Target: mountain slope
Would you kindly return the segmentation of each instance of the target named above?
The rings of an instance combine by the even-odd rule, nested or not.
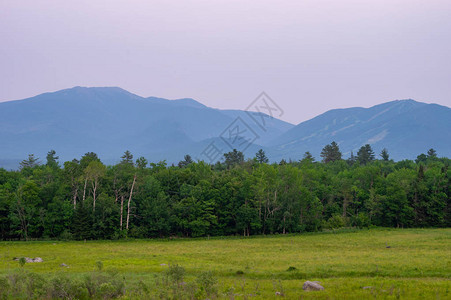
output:
[[[323,146],[333,141],[338,143],[343,153],[348,156],[352,150],[355,154],[362,145],[369,143],[378,154],[384,147],[388,149],[392,158],[396,159],[415,158],[418,154],[423,153],[432,147],[438,151],[439,155],[451,156],[451,109],[440,105],[420,103],[413,100],[398,100],[385,103],[368,108],[353,108],[332,110],[305,122],[299,124],[272,141],[272,147],[271,152],[281,157],[290,157],[294,159],[299,159],[305,151],[311,151],[319,160],[319,155]]]
[[[412,159],[431,148],[435,148],[439,155],[451,156],[451,109],[440,105],[422,103],[411,100],[401,100],[384,103],[370,108],[352,108],[332,110],[296,126],[265,115],[265,128],[261,128],[253,119],[247,112],[238,110],[222,110],[210,108],[190,98],[171,100],[154,97],[145,98],[115,87],[94,88],[76,87],[25,99],[0,103],[0,167],[17,168],[18,162],[32,153],[43,159],[50,149],[56,150],[62,161],[80,158],[85,152],[94,151],[107,163],[116,163],[124,151],[129,149],[136,157],[144,156],[151,161],[166,160],[170,163],[180,161],[186,153],[197,159],[207,159],[201,154],[212,142],[223,152],[231,151],[233,147],[221,139],[236,130],[236,122],[241,122],[240,130],[246,129],[255,139],[245,152],[246,157],[253,157],[258,148],[264,148],[272,162],[283,159],[300,159],[305,151],[310,151],[318,160],[322,148],[334,140],[338,143],[346,158],[352,150],[355,154],[362,145],[370,143],[378,154],[384,147],[388,149],[392,158],[396,160],[408,158]]]
[[[157,157],[163,157],[170,162],[181,160],[187,149],[198,149],[203,145],[202,141],[217,137],[234,121],[234,117],[226,112],[208,107],[192,99],[169,100],[155,97],[144,98],[115,87],[93,88],[76,87],[51,93],[46,93],[27,99],[0,103],[0,157],[1,161],[24,159],[30,152],[44,158],[48,150],[55,149],[63,160],[78,158],[86,152],[91,151],[95,152],[106,161],[116,161],[127,148],[136,156],[145,156],[152,161]],[[272,139],[294,125],[275,119],[268,127],[270,132],[265,135]],[[260,130],[257,124],[247,123],[256,131]]]

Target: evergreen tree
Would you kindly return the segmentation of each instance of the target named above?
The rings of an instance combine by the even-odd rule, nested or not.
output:
[[[184,160],[183,160],[178,163],[178,167],[183,168],[187,166],[192,163],[193,163],[193,161],[190,155],[188,155],[188,154],[184,156]]]
[[[364,165],[371,162],[375,159],[375,156],[374,152],[369,144],[366,144],[360,148],[357,154],[357,160],[358,160],[360,164]]]
[[[136,161],[136,165],[139,169],[143,169],[147,167],[148,161],[147,159],[143,157],[139,157]]]
[[[72,233],[74,238],[77,240],[89,239],[91,236],[91,215],[90,211],[83,202],[78,202],[77,206],[73,216],[72,227],[71,233]]]
[[[255,158],[258,163],[268,163],[269,161],[269,160],[266,155],[264,151],[262,150],[264,149],[260,149],[256,154]]]
[[[421,181],[424,179],[424,166],[422,165],[419,166],[418,176],[418,180]]]
[[[240,164],[244,162],[244,154],[240,151],[235,150],[237,149],[233,149],[233,151],[229,152],[224,154],[225,159],[225,163],[228,168],[229,168],[235,165]]]
[[[303,158],[301,161],[301,163],[311,163],[315,162],[315,159],[312,154],[308,151],[304,153]]]
[[[83,155],[80,161],[80,165],[82,169],[85,169],[92,161],[96,161],[100,162],[100,160],[97,155],[96,153],[92,152],[88,152]]]
[[[342,158],[342,154],[340,151],[338,144],[334,141],[331,144],[327,145],[323,148],[320,156],[322,157],[324,163],[335,162],[333,161],[341,160]]]
[[[133,156],[129,150],[126,150],[123,156],[121,156],[121,164],[123,164],[127,165],[134,166],[133,157]]]
[[[424,163],[426,162],[428,157],[423,153],[419,155],[418,155],[415,161],[418,165],[420,163]]]
[[[436,158],[437,156],[437,154],[436,149],[435,151],[432,147],[431,149],[429,149],[427,153],[429,159],[430,158]]]
[[[353,153],[353,151],[351,151],[351,154],[347,161],[349,165],[353,165],[357,160]]]
[[[383,161],[389,161],[389,154],[387,149],[385,148],[381,151],[380,155]]]
[[[30,168],[32,168],[37,166],[40,164],[39,159],[34,156],[34,154],[29,154],[28,158],[20,162],[21,169]]]
[[[55,150],[51,150],[47,153],[46,160],[46,165],[54,169],[59,168],[59,163],[56,161],[60,158],[57,156],[56,157],[56,152]]]

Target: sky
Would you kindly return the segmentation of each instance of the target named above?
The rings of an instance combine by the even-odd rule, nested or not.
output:
[[[368,107],[384,102],[399,99],[408,99],[451,106],[451,0],[336,0],[256,1],[217,0],[203,1],[95,0],[59,1],[27,0],[23,1],[0,0],[0,101],[22,99],[42,93],[77,86],[118,86],[141,96],[154,96],[172,99],[191,97],[211,107],[226,109],[245,109],[263,90],[285,111],[281,119],[296,124],[331,109],[359,106]]]

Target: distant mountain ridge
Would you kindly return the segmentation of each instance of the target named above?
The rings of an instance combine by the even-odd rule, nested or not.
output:
[[[362,145],[370,144],[376,152],[380,153],[383,148],[387,148],[392,158],[396,159],[413,158],[430,148],[434,148],[442,155],[450,156],[451,152],[451,108],[434,104],[427,104],[410,100],[397,100],[385,103],[368,108],[359,108],[337,109],[331,110],[312,119],[301,123],[286,132],[272,141],[274,151],[286,156],[295,151],[310,151],[318,156],[322,148],[333,140],[337,142],[345,156],[349,156],[351,150],[355,154]]]
[[[178,162],[190,150],[193,157],[202,152],[206,140],[218,137],[238,115],[245,120],[249,116],[243,111],[226,111],[210,108],[192,99],[169,100],[155,97],[144,98],[117,87],[107,87],[95,88],[76,87],[20,100],[0,103],[0,140],[4,141],[0,150],[0,161],[21,160],[31,152],[42,158],[51,149],[55,149],[62,160],[78,158],[89,150],[95,152],[104,160],[110,162],[117,161],[125,150],[129,150],[137,157],[143,155],[152,161],[165,159],[169,162]],[[262,137],[257,141],[262,143],[274,138],[295,125],[277,119],[270,119],[267,125],[267,131],[263,135],[257,124],[247,121],[250,127]]]
[[[142,97],[117,87],[74,87],[25,99],[0,103],[0,167],[16,168],[19,161],[31,153],[43,159],[49,149],[55,149],[62,161],[79,158],[88,151],[96,152],[107,164],[117,162],[124,151],[129,149],[136,157],[144,156],[151,161],[166,160],[170,163],[182,160],[185,153],[199,159],[205,159],[200,155],[212,141],[225,153],[231,150],[221,137],[238,118],[258,137],[246,150],[246,157],[253,157],[258,149],[263,148],[273,162],[283,158],[296,160],[300,159],[305,151],[309,151],[318,159],[323,146],[335,140],[346,157],[368,142],[378,153],[385,146],[393,159],[414,158],[431,147],[437,150],[439,155],[451,156],[451,109],[437,104],[427,104],[410,100],[397,100],[366,108],[334,109],[295,126],[286,122],[263,115],[267,122],[264,131],[243,110],[221,110],[208,107],[191,98],[172,100],[154,97]]]

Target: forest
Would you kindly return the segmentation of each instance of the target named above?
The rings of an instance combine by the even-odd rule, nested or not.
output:
[[[0,235],[2,240],[62,239],[67,240],[139,238],[226,236],[231,235],[256,235],[297,233],[336,229],[342,227],[451,227],[450,178],[450,158],[439,158],[434,148],[414,160],[392,161],[386,148],[376,156],[370,145],[362,146],[356,155],[344,160],[337,144],[333,142],[325,146],[318,161],[307,151],[301,161],[282,161],[270,164],[264,151],[260,150],[253,158],[246,159],[241,151],[234,150],[225,154],[222,162],[208,164],[202,161],[194,162],[188,154],[176,165],[169,165],[164,161],[150,164],[144,156],[137,159],[127,150],[116,165],[104,165],[95,153],[90,152],[79,158],[59,164],[57,153],[51,149],[42,163],[32,154],[21,162],[19,171],[0,169]]]

